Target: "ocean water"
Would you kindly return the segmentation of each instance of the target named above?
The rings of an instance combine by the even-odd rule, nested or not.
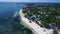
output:
[[[5,2],[7,3],[3,2],[0,2],[0,34],[25,34],[24,31],[28,32],[26,30],[30,31],[31,32],[30,30],[26,28],[24,30],[23,28],[24,26],[20,24],[20,18],[18,14],[19,10],[24,6],[25,6],[25,4],[17,3],[9,3]],[[27,32],[26,34],[28,34]],[[30,34],[31,34],[31,33],[30,32]]]

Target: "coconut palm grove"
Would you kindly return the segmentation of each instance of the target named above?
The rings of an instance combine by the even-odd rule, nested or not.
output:
[[[33,21],[39,25],[44,28],[51,29],[56,29],[54,28],[60,29],[60,5],[54,4],[43,5],[31,4],[27,4],[27,5],[23,7],[23,13],[26,15],[24,16],[30,20],[30,24],[32,20]]]

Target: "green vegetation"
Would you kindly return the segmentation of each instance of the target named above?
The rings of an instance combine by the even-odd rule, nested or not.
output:
[[[52,4],[49,4],[50,5],[44,6],[44,5],[27,5],[26,7],[23,8],[23,12],[25,14],[25,17],[30,18],[30,20],[33,20],[33,21],[41,21],[41,23],[42,25],[39,24],[39,23],[37,22],[37,24],[46,28],[55,28],[56,27],[60,29],[60,5],[55,5],[55,4],[52,5]],[[35,17],[33,15],[35,15]],[[37,17],[35,18],[35,17]],[[37,18],[39,18],[37,19]],[[28,17],[27,16],[28,16]],[[33,17],[32,16],[33,16]],[[31,17],[32,17],[32,18]],[[34,18],[34,19],[33,19]],[[51,24],[51,25],[50,25]]]

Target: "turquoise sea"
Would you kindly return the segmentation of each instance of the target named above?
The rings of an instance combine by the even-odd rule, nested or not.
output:
[[[7,3],[3,2],[0,2],[0,34],[31,34],[33,32],[29,29],[27,28],[23,28],[25,27],[21,24],[20,23],[20,18],[18,13],[20,9],[24,6],[25,6],[25,4],[19,3],[9,3],[5,2]],[[26,31],[25,33],[23,32]]]

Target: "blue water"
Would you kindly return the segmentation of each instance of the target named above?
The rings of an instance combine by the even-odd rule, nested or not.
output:
[[[33,32],[29,29],[27,28],[26,28],[22,25],[20,21],[20,17],[19,14],[18,14],[20,9],[24,6],[26,5],[22,3],[9,3],[5,2],[7,3],[3,2],[0,2],[0,34],[25,34],[25,33],[24,32],[24,31],[28,32],[26,34],[30,34]],[[16,15],[16,16],[13,15],[17,14]],[[22,29],[23,28],[25,29]]]
[[[0,22],[1,20],[1,19],[5,19],[7,17],[9,20],[13,15],[14,13],[19,11],[21,7],[22,8],[24,5],[25,4],[21,4],[11,3],[0,3]]]
[[[24,5],[25,4],[21,4],[11,3],[0,3],[0,34],[23,34],[23,33],[20,28],[21,27],[16,27],[18,26],[20,22],[19,21],[21,20],[17,19],[20,17],[16,16],[18,17],[14,17],[12,16],[16,13],[14,12],[19,12],[19,11]],[[18,25],[17,26],[17,24],[18,24]],[[19,31],[19,29],[20,29],[20,30]]]
[[[19,11],[21,7],[22,9],[23,5],[24,4],[20,4],[10,3],[3,3],[1,4],[0,5],[0,17],[5,17],[11,16],[14,12]],[[4,15],[5,16],[3,16],[3,15]]]

